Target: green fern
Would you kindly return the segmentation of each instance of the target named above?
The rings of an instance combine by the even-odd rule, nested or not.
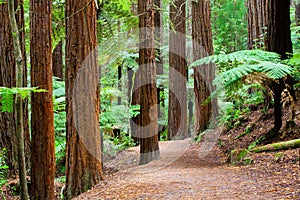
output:
[[[35,88],[37,87],[19,88],[14,88],[0,87],[0,96],[1,112],[11,112],[13,111],[14,101],[14,95],[17,94],[21,95],[22,99],[24,99],[29,96],[31,92],[47,92],[47,90],[41,89]]]
[[[282,60],[280,60],[280,55],[276,53],[272,52],[269,52],[261,50],[241,50],[243,51],[239,51],[228,54],[222,54],[209,56],[201,59],[197,60],[190,65],[190,67],[194,67],[199,66],[203,64],[208,64],[212,62],[218,64],[226,63],[230,64],[234,63],[241,64],[249,63],[247,64],[254,64],[266,61],[269,61],[274,63],[278,63]]]
[[[251,74],[257,74],[257,77],[263,77],[276,80],[282,78],[287,75],[292,73],[293,68],[287,65],[281,63],[280,55],[276,53],[259,50],[244,50],[224,55],[226,54],[215,55],[203,58],[196,61],[191,64],[190,67],[198,66],[204,64],[208,64],[212,62],[220,66],[225,65],[230,67],[226,70],[217,75],[216,79],[214,80],[214,84],[219,85],[223,85],[228,86],[246,77]]]
[[[0,101],[2,106],[1,107],[1,111],[4,112],[12,112],[13,110],[14,99],[13,98],[13,93],[10,91],[4,91],[6,92],[1,92],[1,97]]]

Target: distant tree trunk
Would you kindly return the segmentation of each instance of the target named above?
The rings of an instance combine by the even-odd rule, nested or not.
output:
[[[13,43],[12,39],[12,35],[8,13],[8,6],[7,2],[6,4],[0,4],[0,21],[4,23],[2,25],[0,28],[0,38],[6,38],[4,39],[0,39],[0,86],[9,87],[16,87],[15,66],[15,60]],[[17,151],[15,143],[16,142],[15,133],[15,122],[14,113],[0,113],[0,149],[7,148],[7,159],[6,161],[9,167],[10,175],[11,176],[17,175],[18,168],[17,159],[18,161]],[[23,86],[26,87],[27,85],[27,76],[26,61],[25,48],[24,25],[24,10],[23,5],[21,1],[15,0],[14,4],[15,4],[16,15],[16,19],[19,29],[20,42],[22,54],[22,56],[24,59],[23,65],[24,69]],[[28,123],[28,107],[25,101],[23,106],[24,132],[24,138],[25,146],[26,162],[29,163],[30,151],[30,141]]]
[[[163,64],[163,58],[161,50],[163,39],[163,33],[162,14],[162,1],[160,0],[154,0],[154,11],[155,9],[154,16],[154,24],[155,30],[154,34],[155,42],[155,54],[157,59],[156,64],[156,73],[157,75],[161,75],[164,73]],[[158,118],[162,117],[163,113],[161,111],[161,103],[162,105],[164,100],[163,97],[161,96],[161,92],[163,95],[164,91],[164,86],[162,85],[158,85],[157,91],[158,105]]]
[[[215,72],[214,66],[212,63],[207,65],[203,65],[194,68],[194,81],[195,103],[195,116],[194,129],[196,134],[202,132],[208,128],[210,123],[215,121],[218,112],[217,105],[217,100],[215,99],[208,103],[203,105],[203,103],[210,95],[214,90],[212,83],[213,78],[214,80]],[[192,18],[193,16],[192,25],[193,51],[194,59],[195,60],[208,56],[213,54],[212,35],[212,31],[210,19],[210,1],[204,0],[198,0],[198,2],[192,2]]]
[[[139,87],[140,75],[140,69],[139,69],[135,72],[134,73],[133,69],[129,69],[128,74],[128,78],[129,82],[128,84],[129,90],[129,94],[131,105],[140,105],[140,98],[141,88]],[[140,143],[140,139],[138,133],[139,135],[141,124],[141,114],[131,118],[130,122],[131,130],[131,134],[136,145],[139,145]]]
[[[160,0],[154,0],[154,10],[155,8],[154,17],[154,24],[155,30],[154,34],[155,40],[155,46],[156,56],[158,61],[156,63],[156,73],[159,75],[163,74],[163,58],[161,50],[162,42],[163,38],[163,33],[162,14],[162,10],[161,12],[162,6],[162,1]]]
[[[286,59],[289,57],[288,53],[292,53],[292,47],[290,25],[291,24],[290,17],[290,0],[269,0],[268,11],[268,26],[267,43],[266,50],[274,52],[280,54],[282,59]],[[274,100],[274,126],[271,132],[273,134],[267,135],[268,139],[272,138],[274,134],[278,133],[282,126],[282,110],[281,93],[285,87],[284,82],[281,78],[278,82],[274,82],[272,88],[273,86]]]
[[[21,194],[20,196],[22,200],[27,200],[29,198],[26,175],[25,147],[24,142],[24,132],[23,109],[23,102],[21,94],[17,94],[15,101],[16,123],[16,141],[15,145],[17,146],[18,157],[19,175]],[[21,42],[20,41],[21,37],[20,37],[17,23],[15,15],[15,7],[14,0],[8,1],[8,6],[9,18],[12,34],[15,60],[16,76],[16,87],[23,87],[23,71],[25,67],[24,63],[25,61],[22,52]]]
[[[268,17],[267,12],[268,0],[247,0],[248,18],[248,49],[260,48],[265,47],[265,38],[264,36],[267,30],[267,25]]]
[[[52,66],[53,70],[53,76],[57,77],[61,80],[63,80],[63,56],[62,41],[60,41],[55,48],[52,54],[52,58],[53,62]]]
[[[186,0],[177,0],[172,4],[170,6],[170,17],[171,23],[170,27],[169,44],[169,96],[168,119],[168,140],[175,139],[183,139],[188,137],[187,124],[187,72],[186,49]]]
[[[118,66],[118,90],[121,91],[122,89],[122,66],[120,66],[122,65]],[[118,105],[121,105],[121,101],[122,101],[121,97],[118,96]]]
[[[32,147],[31,151],[32,155],[31,160],[32,165],[31,174],[31,200],[55,199],[54,190],[55,159],[54,138],[54,120],[52,94],[52,40],[51,36],[52,30],[52,17],[51,13],[52,7],[52,1],[48,0],[40,1],[35,1],[30,1],[31,41],[30,55],[31,61],[31,82],[32,86],[47,90],[49,92],[37,93],[32,93],[31,104],[32,109],[31,118]]]
[[[85,0],[81,1],[73,0],[66,0],[66,71],[65,75],[66,85],[66,105],[67,123],[66,165],[66,178],[65,199],[70,199],[86,191],[103,179],[101,152],[101,137],[99,123],[99,114],[100,104],[98,80],[99,82],[99,72],[97,68],[97,52],[96,23],[96,8],[95,1]]]
[[[138,88],[140,88],[140,99],[141,111],[140,116],[140,126],[141,126],[138,130],[138,135],[140,139],[140,164],[145,164],[151,162],[151,161],[160,157],[159,151],[158,140],[158,123],[157,100],[156,74],[155,61],[154,36],[154,4],[152,0],[138,0],[139,26],[140,30],[139,37],[140,42],[139,47],[139,66],[140,76]]]
[[[295,15],[296,25],[299,26],[300,24],[300,1],[299,0],[295,2]]]

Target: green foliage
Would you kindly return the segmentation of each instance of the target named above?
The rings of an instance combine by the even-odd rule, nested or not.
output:
[[[278,162],[283,155],[283,153],[281,152],[279,152],[275,154],[275,161]]]
[[[5,162],[6,156],[6,149],[0,149],[0,197],[1,195],[4,199],[5,198],[3,192],[1,188],[3,188],[1,187],[7,184],[8,167],[9,168],[6,164],[6,160]]]
[[[222,53],[220,52],[228,53],[241,50],[246,49],[247,45],[247,20],[246,15],[245,0],[218,0],[214,1],[211,1],[211,19],[212,23],[213,37],[214,49],[217,54]]]
[[[13,111],[14,101],[14,95],[18,94],[21,95],[22,99],[24,99],[29,96],[31,92],[47,92],[47,90],[41,89],[36,88],[38,87],[34,87],[28,88],[30,87],[22,88],[14,88],[0,87],[0,97],[1,111],[4,112],[11,112]]]
[[[101,129],[110,129],[114,127],[117,127],[123,130],[127,130],[129,128],[128,126],[128,122],[130,118],[135,116],[139,114],[140,106],[138,105],[129,106],[125,105],[116,105],[116,98],[122,96],[122,92],[114,88],[108,87],[106,87],[101,90],[101,112],[100,121]]]
[[[262,79],[268,78],[273,79],[277,79],[282,78],[287,75],[292,73],[293,68],[287,65],[280,63],[280,56],[276,53],[259,50],[244,50],[242,51],[234,52],[226,55],[226,54],[215,55],[203,58],[196,61],[191,64],[190,67],[194,67],[203,64],[207,64],[211,62],[215,63],[220,66],[220,72],[217,77],[214,81],[216,85],[225,85],[225,87],[233,84],[245,77],[251,74],[257,73],[257,78]]]
[[[64,173],[65,171],[65,157],[66,135],[66,122],[65,101],[65,82],[63,81],[59,81],[55,78],[53,78],[53,96],[54,112],[54,116],[55,138],[55,152],[56,160],[57,172],[60,173]]]
[[[124,132],[121,132],[120,136],[118,137],[114,137],[110,135],[104,134],[104,141],[111,141],[113,145],[115,150],[121,150],[125,149],[129,147],[135,146],[135,144],[132,138]]]
[[[52,1],[52,41],[53,42],[52,47],[55,48],[59,41],[63,40],[65,36],[65,0],[56,0]]]
[[[138,28],[138,18],[131,12],[131,8],[132,4],[135,1],[129,0],[116,0],[114,1],[105,1],[102,8],[101,15],[99,16],[98,23],[98,27],[99,25],[98,31],[100,42],[110,41],[111,43],[114,37],[123,32],[126,32],[131,29]],[[122,38],[118,37],[120,38],[118,39],[124,39]]]
[[[256,140],[249,145],[248,148],[249,151],[254,148],[263,141],[265,140],[265,136],[262,136]]]
[[[295,53],[291,59],[289,60],[289,64],[293,65],[294,67],[294,69],[292,73],[293,79],[294,77],[296,81],[300,82],[300,53]],[[298,88],[300,88],[299,85]]]
[[[258,105],[263,103],[266,96],[270,95],[270,83],[293,73],[295,68],[283,63],[280,59],[280,55],[272,52],[268,52],[260,50],[244,50],[242,51],[235,52],[227,54],[214,55],[200,59],[191,64],[190,67],[199,66],[203,64],[207,64],[212,62],[217,64],[219,67],[218,73],[213,83],[217,86],[217,90],[212,95],[212,97],[219,95],[219,100],[224,101],[224,105],[221,104],[220,110],[221,114],[220,122],[226,123],[227,128],[232,128],[235,126],[240,124],[239,116],[249,112],[249,105]],[[227,102],[233,102],[231,103],[225,103]]]

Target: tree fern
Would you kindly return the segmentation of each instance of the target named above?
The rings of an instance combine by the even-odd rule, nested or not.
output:
[[[259,50],[241,50],[243,51],[239,51],[228,54],[222,54],[209,56],[201,59],[197,60],[190,65],[190,67],[193,67],[198,66],[204,64],[208,64],[212,62],[217,64],[221,64],[228,63],[226,64],[238,63],[243,64],[247,63],[250,64],[254,64],[266,61],[269,61],[274,63],[278,63],[282,60],[280,60],[280,55],[276,53]]]
[[[280,55],[276,53],[259,50],[242,50],[244,51],[233,52],[235,53],[226,54],[214,55],[200,59],[192,63],[190,66],[191,67],[199,66],[203,64],[215,63],[221,67],[226,64],[230,68],[224,71],[218,70],[221,71],[214,80],[214,84],[219,85],[223,85],[228,86],[246,77],[251,74],[257,74],[258,78],[262,77],[267,77],[274,80],[282,78],[287,75],[292,73],[293,68],[287,65],[281,63]]]

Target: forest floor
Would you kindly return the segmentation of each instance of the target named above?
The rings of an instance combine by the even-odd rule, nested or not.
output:
[[[206,157],[201,151],[203,143],[196,143],[188,139],[179,141],[160,142],[161,158],[143,166],[138,166],[139,154],[139,147],[134,147],[121,152],[112,160],[105,165],[106,173],[106,179],[89,191],[76,198],[77,199],[186,199],[226,199],[230,200],[237,199],[300,199],[299,160],[299,149],[283,151],[280,160],[276,158],[275,153],[265,153],[249,155],[253,161],[252,164],[243,166],[237,165],[231,165],[226,162],[227,158],[216,144]]]
[[[153,161],[148,164],[139,166],[139,147],[133,147],[118,153],[115,158],[105,162],[105,180],[97,185],[92,189],[76,198],[77,199],[184,199],[220,199],[224,200],[245,199],[300,199],[300,148],[280,151],[249,154],[246,158],[249,164],[237,163],[234,165],[230,164],[229,154],[232,149],[246,148],[254,141],[258,139],[267,132],[271,130],[273,121],[272,116],[273,109],[269,109],[268,113],[264,113],[259,110],[253,112],[240,118],[241,123],[228,131],[224,130],[221,131],[217,130],[205,134],[201,142],[195,142],[191,139],[160,142],[161,159]],[[284,109],[283,126],[281,133],[273,142],[284,141],[300,138],[300,100],[295,104],[296,110],[295,125],[291,127],[287,127],[285,122],[289,119],[290,109],[288,107]],[[247,133],[243,137],[237,138],[248,129]]]
[[[245,148],[272,129],[273,123],[272,114],[273,110],[269,109],[266,114],[258,110],[239,117],[240,123],[232,128],[207,132],[203,137],[201,142],[196,142],[191,139],[159,142],[161,158],[145,165],[139,165],[139,147],[133,147],[119,152],[104,163],[105,180],[101,182],[90,190],[74,199],[76,200],[87,199],[167,199],[174,200],[181,199],[185,200],[189,199],[206,200],[212,199],[216,200],[253,199],[277,199],[300,199],[300,148],[279,151],[249,154],[244,161],[248,161],[248,163],[239,162],[234,165],[230,163],[229,155],[231,150]],[[300,138],[300,99],[296,104],[295,125],[287,128],[286,123],[289,118],[290,111],[288,107],[284,109],[283,126],[281,132],[272,142],[285,141]],[[63,183],[56,182],[58,198]],[[15,196],[10,196],[6,199],[19,199]],[[243,137],[239,137],[243,132],[248,132]]]

